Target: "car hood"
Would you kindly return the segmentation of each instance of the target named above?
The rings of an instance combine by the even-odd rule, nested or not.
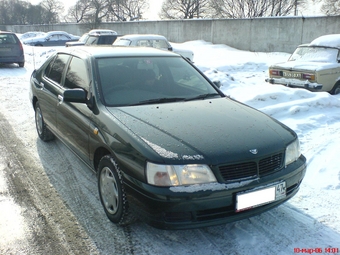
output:
[[[287,70],[302,71],[318,71],[326,69],[334,68],[339,67],[339,64],[335,63],[317,62],[310,62],[292,61],[287,61],[289,62],[280,63],[270,66],[270,68],[281,69]]]
[[[255,157],[249,150],[257,150],[257,156],[269,155],[274,152],[283,151],[287,144],[294,140],[296,136],[293,131],[266,115],[252,108],[227,98],[219,99],[148,105],[133,107],[108,108],[109,112],[132,132],[144,146],[154,151],[162,162],[181,161],[182,163],[203,162],[207,164],[216,164],[237,161]]]

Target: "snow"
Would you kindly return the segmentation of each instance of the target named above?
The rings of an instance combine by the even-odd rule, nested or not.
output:
[[[265,82],[268,68],[271,64],[287,61],[290,54],[274,52],[269,53],[242,51],[230,47],[226,45],[216,45],[203,41],[192,41],[175,45],[195,51],[194,64],[212,80],[222,82],[221,90],[228,96],[257,109],[280,121],[291,128],[297,133],[300,140],[301,150],[307,159],[307,171],[298,194],[283,205],[262,215],[247,220],[212,228],[199,232],[163,232],[156,229],[139,236],[138,231],[145,231],[145,225],[136,225],[133,229],[131,235],[136,235],[140,238],[135,247],[135,251],[142,250],[141,254],[147,254],[168,251],[164,254],[195,254],[200,251],[204,254],[230,254],[250,254],[293,254],[295,248],[308,249],[321,248],[323,252],[328,247],[340,248],[340,155],[340,95],[333,96],[325,92],[312,92],[302,89],[294,89],[279,85],[272,85]],[[26,57],[26,66],[22,69],[17,69],[10,66],[0,67],[1,89],[12,90],[12,85],[23,78],[26,82],[22,87],[28,87],[28,80],[31,73],[36,67],[40,66],[47,57],[58,48],[24,46]],[[17,121],[19,126],[21,116],[27,115],[27,108],[18,106],[10,111],[16,111]],[[28,95],[13,89],[21,100],[28,100]],[[212,189],[227,188],[223,186],[212,186],[208,183],[205,188]],[[174,188],[177,192],[188,191],[183,188]],[[192,247],[192,243],[194,239],[200,240]],[[256,246],[255,250],[249,249],[249,245]],[[27,127],[23,126],[23,132],[27,133]],[[208,248],[205,243],[211,244]],[[198,187],[193,186],[193,191]]]
[[[339,48],[340,47],[340,43],[339,38],[340,40],[340,34],[329,34],[331,35],[327,35],[321,36],[317,38],[310,43],[310,45],[321,46],[335,47]]]

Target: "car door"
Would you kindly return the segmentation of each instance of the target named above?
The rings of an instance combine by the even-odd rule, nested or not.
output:
[[[88,147],[89,136],[93,130],[93,125],[91,125],[91,120],[92,112],[85,103],[74,103],[63,101],[63,95],[61,92],[58,96],[57,113],[57,123],[58,131],[65,143],[81,157],[85,162],[89,163],[89,145]],[[81,88],[88,91],[89,87],[89,76],[85,61],[76,57],[72,57],[66,72],[63,90]]]
[[[58,54],[49,64],[45,71],[42,77],[41,83],[36,85],[41,89],[37,90],[39,101],[40,106],[43,114],[44,120],[49,127],[52,131],[57,132],[56,125],[56,109],[58,102],[58,95],[62,92],[63,88],[61,85],[62,78],[64,74],[67,63],[69,59],[69,55],[65,54]]]

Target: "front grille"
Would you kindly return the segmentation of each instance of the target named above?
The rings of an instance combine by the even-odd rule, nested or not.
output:
[[[224,166],[221,166],[219,169],[221,174],[225,181],[240,179],[252,176],[256,176],[258,171],[257,170],[257,166],[256,162],[245,162],[247,163],[236,164]]]
[[[280,154],[273,155],[269,157],[263,159],[259,161],[259,175],[262,176],[268,174],[269,174],[278,170],[281,169],[282,165],[283,155],[282,153],[278,153]]]
[[[272,173],[281,169],[283,164],[283,153],[279,153],[262,159],[258,159],[258,161],[253,161],[240,163],[236,164],[219,166],[219,170],[221,175],[226,182],[235,180],[259,177]]]

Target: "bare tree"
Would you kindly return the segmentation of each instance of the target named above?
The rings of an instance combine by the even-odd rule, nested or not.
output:
[[[84,23],[91,24],[91,27],[95,28],[99,26],[103,21],[109,22],[114,21],[121,21],[141,19],[144,12],[147,7],[148,9],[148,0],[78,0],[75,6],[74,6],[69,9],[68,14],[65,18],[67,21],[71,21],[79,23]]]
[[[339,15],[340,9],[340,1],[338,0],[324,0],[323,5],[321,7],[321,12],[327,15]]]
[[[145,10],[149,7],[148,0],[114,0],[111,7],[112,12],[111,13],[115,18],[117,20],[122,21],[133,20],[137,20],[142,19],[143,14]]]
[[[78,0],[74,6],[69,8],[68,13],[68,14],[65,19],[67,21],[74,21],[77,23],[79,23],[87,19],[88,16],[91,11],[91,0]]]
[[[59,22],[59,17],[62,12],[63,14],[64,8],[64,7],[59,0],[44,0],[40,3],[40,7],[41,6],[47,11],[44,18],[45,18],[47,24],[48,23],[55,23]]]
[[[160,18],[165,19],[186,19],[201,18],[205,18],[209,10],[209,4],[210,0],[165,0],[165,1],[162,5],[160,14]]]
[[[278,16],[297,15],[297,9],[305,4],[306,0],[211,0],[210,3],[213,11],[212,16],[216,18],[248,18],[261,17]]]

